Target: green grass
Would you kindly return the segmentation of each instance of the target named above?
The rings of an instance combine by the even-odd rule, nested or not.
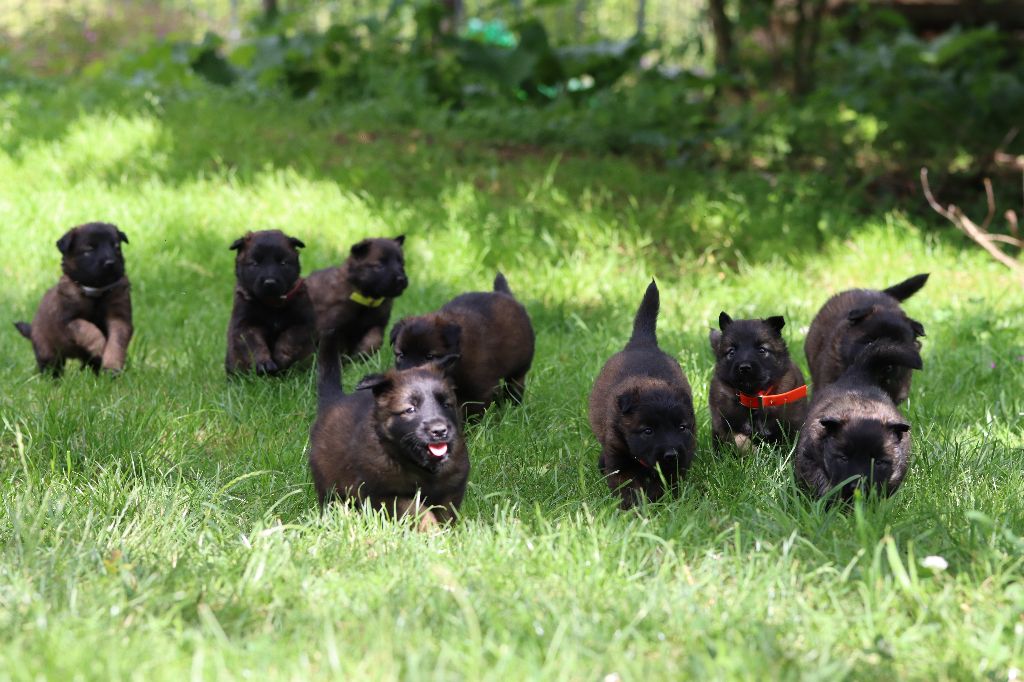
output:
[[[0,317],[0,679],[181,679],[185,676],[268,679],[598,679],[615,672],[623,679],[1013,679],[1024,663],[1024,477],[1021,417],[1024,412],[1024,291],[1005,271],[950,231],[914,218],[919,207],[879,211],[822,176],[660,169],[629,159],[525,148],[509,153],[443,128],[413,131],[381,123],[372,112],[248,101],[202,90],[164,101],[91,89],[59,89],[39,84],[0,89],[0,272],[6,285]],[[305,240],[304,271],[339,262],[349,245],[364,236],[405,234],[411,287],[396,305],[395,318],[432,309],[459,292],[486,287],[500,267],[534,318],[539,346],[523,408],[491,413],[467,432],[473,467],[461,522],[440,534],[424,535],[374,514],[337,509],[319,516],[305,458],[314,407],[312,374],[227,383],[222,364],[233,277],[230,241],[248,229],[280,228]],[[806,325],[829,294],[851,286],[889,284],[922,270],[934,276],[906,308],[926,325],[925,362],[906,409],[915,433],[913,464],[903,489],[892,499],[858,504],[851,514],[812,503],[793,486],[789,450],[717,459],[710,450],[706,393],[712,362],[705,335],[723,308],[735,316],[785,314],[790,348],[801,363]],[[621,514],[596,469],[598,448],[586,424],[586,395],[602,362],[625,342],[636,305],[652,274],[662,285],[662,347],[680,360],[695,389],[700,437],[698,459],[678,499]],[[36,376],[30,348],[8,322],[27,318],[60,271],[54,241],[70,226],[93,218],[116,222],[127,234],[136,324],[127,373],[115,380],[72,370],[58,383]],[[345,386],[390,361],[381,355],[346,370]],[[927,554],[945,557],[949,569],[933,574],[919,563]]]

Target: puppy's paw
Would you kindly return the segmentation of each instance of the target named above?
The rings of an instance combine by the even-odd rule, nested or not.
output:
[[[279,372],[279,367],[271,358],[265,361],[256,363],[255,370],[257,374],[266,375],[272,375]]]

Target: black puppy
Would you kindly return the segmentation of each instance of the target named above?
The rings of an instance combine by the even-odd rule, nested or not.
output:
[[[340,266],[315,271],[306,278],[306,286],[315,309],[318,337],[323,338],[330,334],[338,334],[340,351],[343,355],[372,354],[382,346],[384,329],[388,323],[395,298],[401,295],[408,285],[403,250],[405,236],[399,236],[393,239],[382,238],[364,239],[351,247],[348,259]]]
[[[305,247],[301,241],[278,230],[250,232],[230,245],[230,250],[236,250],[236,283],[233,308],[227,335],[226,371],[230,374],[254,370],[262,374],[277,374],[311,355],[314,349],[315,329],[315,312],[300,275],[299,248]]]
[[[887,392],[879,386],[890,377],[892,366],[907,370],[922,369],[922,360],[916,348],[888,340],[879,340],[867,345],[839,380],[821,389],[816,389],[808,417],[800,433],[794,461],[797,478],[818,498],[840,485],[839,499],[850,500],[857,488],[871,487],[886,495],[892,495],[902,483],[908,468],[911,446],[910,427]]]
[[[709,340],[716,357],[716,365],[709,389],[709,403],[715,448],[728,443],[744,450],[751,448],[753,438],[773,445],[794,436],[802,425],[807,413],[807,388],[801,371],[791,359],[781,333],[786,323],[781,315],[762,319],[734,320],[723,311],[719,319],[719,330],[711,330]]]
[[[919,338],[926,334],[921,323],[907,316],[899,304],[924,287],[929,274],[919,274],[882,291],[861,289],[849,290],[836,295],[827,301],[811,323],[805,343],[805,350],[815,391],[836,381],[870,342],[882,339],[903,345],[908,349],[920,350]],[[908,398],[911,382],[911,371],[905,367],[892,366],[880,384],[898,404]]]
[[[379,507],[394,515],[420,514],[420,529],[450,521],[463,499],[469,472],[469,458],[461,430],[455,396],[446,374],[457,358],[451,355],[426,366],[364,377],[353,395],[344,395],[339,379],[340,360],[336,337],[325,338],[318,354],[318,415],[311,431],[310,465],[321,508],[334,496]]]
[[[611,489],[620,495],[622,508],[630,508],[645,498],[655,501],[665,493],[663,479],[671,489],[688,469],[692,461],[696,445],[694,412],[691,389],[678,362],[659,349],[656,336],[656,324],[660,301],[657,285],[652,280],[636,313],[632,335],[624,349],[610,358],[599,373],[589,398],[589,419],[592,430],[602,447],[599,468]]]
[[[57,241],[57,247],[62,255],[63,274],[58,283],[44,294],[32,323],[15,322],[18,331],[31,341],[39,370],[59,377],[68,358],[77,359],[97,371],[101,368],[113,372],[121,371],[125,364],[127,347],[133,334],[131,302],[121,243],[128,243],[128,237],[113,224],[95,222],[78,226],[70,230]]]

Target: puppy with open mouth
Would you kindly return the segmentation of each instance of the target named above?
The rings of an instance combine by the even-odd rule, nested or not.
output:
[[[276,229],[248,233],[231,244],[230,249],[237,251],[235,264],[236,278],[233,307],[227,333],[226,371],[230,375],[252,371],[265,375],[276,375],[313,355],[315,340],[315,313],[303,280],[300,276],[301,269],[298,249],[305,246],[302,241]]]
[[[500,272],[495,276],[493,292],[472,292],[457,296],[435,313],[405,318],[394,325],[390,337],[398,370],[415,367],[449,355],[458,355],[459,359],[451,373],[459,402],[467,416],[480,415],[493,402],[509,399],[516,403],[523,402],[526,377],[532,363],[535,345],[534,331],[526,309],[514,296],[504,276]]]
[[[67,359],[77,359],[97,372],[101,369],[116,373],[124,369],[128,345],[133,335],[132,312],[129,281],[125,274],[125,263],[120,244],[129,242],[127,236],[113,224],[94,222],[73,227],[57,241],[56,245],[61,254],[63,275],[55,286],[44,294],[32,323],[16,322],[15,326],[22,335],[31,341],[39,370],[57,377],[61,375]]]
[[[350,248],[349,256],[341,266],[317,270],[306,277],[306,285],[316,313],[317,334],[320,339],[332,334],[337,335],[339,348],[343,356],[374,353],[382,347],[384,330],[390,318],[395,299],[408,287],[403,248],[405,236],[392,238],[375,238],[361,240]]]
[[[354,394],[344,395],[340,381],[339,341],[330,336],[323,340],[318,355],[318,414],[311,431],[310,466],[321,509],[333,498],[360,503],[380,508],[397,517],[418,514],[420,530],[451,521],[462,502],[470,469],[469,456],[464,440],[455,397],[448,374],[458,357],[446,356],[424,366],[370,375],[359,381]]]
[[[790,357],[782,333],[785,323],[783,316],[774,316],[763,319],[733,320],[724,310],[719,316],[719,330],[711,330],[709,337],[711,347],[716,357],[716,365],[709,389],[709,402],[715,448],[731,443],[741,450],[749,450],[754,442],[779,443],[796,435],[803,423],[807,410],[807,389],[802,373]]]
[[[608,360],[597,377],[589,398],[589,420],[592,430],[602,447],[599,468],[610,488],[621,496],[621,508],[630,508],[645,499],[656,500],[665,493],[665,483],[672,489],[689,468],[696,448],[695,417],[690,386],[678,362],[658,348],[656,325],[660,302],[658,286],[652,280],[636,313],[632,336],[624,348]]]

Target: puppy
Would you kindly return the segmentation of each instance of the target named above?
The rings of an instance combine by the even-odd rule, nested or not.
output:
[[[868,344],[838,381],[816,391],[807,419],[801,430],[794,460],[795,471],[799,481],[819,499],[841,484],[839,499],[850,500],[857,488],[873,487],[884,495],[892,495],[901,485],[908,467],[911,445],[910,425],[900,413],[890,395],[881,385],[890,378],[892,366],[907,371],[922,368],[922,359],[917,349],[906,344],[883,339]]]
[[[520,403],[524,397],[526,375],[531,366],[534,353],[535,338],[530,319],[524,307],[516,300],[503,275],[499,272],[494,281],[493,292],[477,292],[462,294],[443,306],[438,312],[403,319],[393,326],[390,336],[398,370],[416,367],[450,355],[460,356],[452,375],[459,402],[467,416],[479,415],[495,400],[501,401],[508,398]]]
[[[656,324],[660,301],[658,287],[652,280],[636,313],[632,335],[624,349],[610,358],[599,373],[589,397],[589,420],[592,430],[602,447],[599,468],[611,489],[620,495],[622,508],[630,508],[645,498],[655,500],[664,494],[663,480],[672,488],[691,465],[696,445],[695,419],[691,390],[678,362],[659,349],[656,336]]]
[[[32,323],[16,322],[15,326],[22,335],[31,341],[39,370],[57,377],[61,375],[66,359],[77,359],[97,372],[100,368],[119,373],[125,365],[127,347],[133,334],[131,302],[121,245],[128,242],[128,237],[113,224],[94,222],[75,227],[62,236],[56,244],[62,256],[63,275],[56,285],[44,294]]]
[[[229,375],[256,370],[258,374],[274,375],[282,372],[314,353],[315,317],[313,306],[300,275],[299,248],[304,247],[303,242],[278,230],[249,232],[233,242],[229,249],[237,251],[235,264],[236,280],[233,308],[228,328],[225,367]]]
[[[920,350],[919,338],[925,335],[923,324],[907,316],[899,304],[921,289],[928,279],[929,274],[919,274],[882,291],[859,289],[849,290],[836,295],[827,301],[812,322],[805,343],[805,350],[815,390],[835,382],[852,364],[861,351],[871,342],[882,339],[905,345],[909,349]],[[880,384],[897,404],[907,399],[910,390],[911,372],[905,367],[893,366]]]
[[[715,449],[729,442],[742,450],[750,449],[754,439],[770,444],[775,444],[795,435],[803,424],[807,410],[807,388],[801,371],[791,359],[781,333],[785,323],[782,315],[761,319],[734,320],[723,311],[719,319],[719,330],[710,331],[710,345],[716,357],[716,365],[709,389],[709,403]]]
[[[458,358],[449,355],[422,367],[369,375],[357,385],[355,394],[344,395],[339,378],[339,339],[326,338],[318,354],[318,414],[312,428],[309,461],[321,509],[334,497],[382,508],[396,516],[420,513],[420,529],[450,521],[463,499],[470,468],[468,454],[461,430],[454,392],[445,373]]]
[[[407,287],[408,281],[404,267],[403,235],[393,239],[379,238],[362,240],[350,248],[350,255],[342,265],[313,272],[306,279],[306,287],[315,309],[318,337],[322,338],[329,334],[339,334],[339,348],[342,355],[373,354],[382,346],[384,330],[389,320],[394,301]]]

